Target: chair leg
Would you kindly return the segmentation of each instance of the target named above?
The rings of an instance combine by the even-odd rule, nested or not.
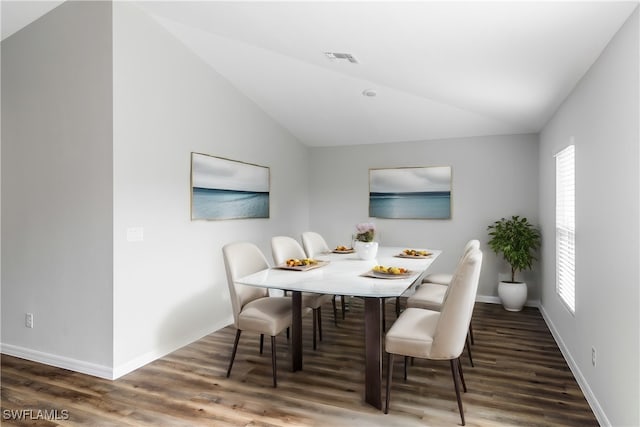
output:
[[[408,380],[407,379],[407,368],[409,356],[404,356],[404,381]]]
[[[322,309],[320,306],[317,310],[317,315],[318,329],[318,333],[319,341],[321,341],[323,340],[322,333]]]
[[[388,414],[389,405],[390,397],[390,388],[392,379],[393,363],[394,355],[391,353],[387,353],[387,375],[386,394],[386,398],[384,414]]]
[[[474,367],[474,365],[471,352],[471,345],[469,340],[469,336],[467,335],[466,339],[466,343],[467,351],[471,366]]]
[[[466,394],[467,390],[466,384],[465,382],[462,367],[462,366],[459,356],[457,359],[458,366],[458,370],[463,387],[463,390]]]
[[[332,299],[333,317],[334,315],[334,323],[336,327],[338,326],[337,319],[337,312],[336,299],[336,295],[334,295]]]
[[[260,334],[260,339],[259,352],[261,356],[263,353],[264,335],[265,334]]]
[[[399,317],[401,309],[400,297],[396,297],[396,318]]]
[[[286,331],[286,335],[287,341],[290,337],[290,329],[291,328],[287,327]]]
[[[346,298],[343,294],[341,297],[341,303],[342,317],[343,321],[345,319],[346,307]]]
[[[462,424],[464,427],[465,423],[463,409],[460,393],[458,381],[458,363],[453,359],[451,359],[450,362],[452,374],[458,405],[459,410]]]
[[[276,377],[277,379],[276,355],[276,338],[275,336],[271,336],[271,340],[272,360],[273,384],[273,388],[277,387],[277,382]]]
[[[468,330],[471,342],[471,344],[475,344],[474,336],[473,332],[472,323],[470,322],[469,326],[469,330]]]
[[[239,329],[237,329],[236,335],[232,352],[232,354],[230,362],[227,373],[227,378],[230,377],[231,370],[232,368],[236,353],[240,337],[242,331]]]
[[[313,350],[316,350],[317,345],[316,345],[317,325],[317,310],[319,309],[313,309],[312,317],[313,319]]]

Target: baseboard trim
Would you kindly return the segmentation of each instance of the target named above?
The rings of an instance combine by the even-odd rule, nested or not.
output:
[[[0,353],[11,356],[65,369],[109,380],[114,380],[172,352],[211,333],[210,329],[181,345],[173,346],[168,346],[164,349],[152,351],[133,359],[114,368],[71,358],[4,343],[0,343]],[[548,327],[584,395],[601,426],[610,427],[611,423],[605,413],[571,354],[544,308],[538,300],[528,300],[526,306],[538,307],[544,320]],[[496,296],[477,295],[476,302],[500,304],[500,299]],[[212,329],[215,331],[228,325],[224,324]]]
[[[611,427],[611,423],[605,413],[590,387],[584,376],[579,368],[550,318],[544,309],[544,307],[539,300],[528,300],[524,306],[537,307],[540,311],[544,320],[570,369],[600,425],[604,427]],[[495,296],[491,296],[477,295],[476,301],[486,303],[501,304],[499,297]]]
[[[564,342],[561,336],[542,305],[539,308],[544,320],[552,334],[563,356],[569,367],[600,425],[604,427],[611,427],[611,423],[605,413],[598,400],[591,389],[586,379],[582,373]]]
[[[211,333],[229,325],[230,321],[228,319],[212,328],[196,332],[179,343],[173,343],[151,351],[137,357],[112,368],[112,367],[101,365],[22,347],[10,344],[0,343],[0,353],[19,358],[60,368],[109,380],[115,380],[178,349],[198,340]]]
[[[495,304],[501,304],[500,298],[497,296],[477,295],[476,298],[476,302],[488,303]],[[532,307],[536,307],[536,308],[540,307],[540,301],[538,300],[527,300],[527,301],[524,306]]]
[[[197,331],[178,343],[172,343],[148,352],[128,361],[115,366],[113,370],[113,379],[117,379],[156,360],[161,358],[212,333],[229,325],[233,321],[228,319],[212,327],[205,330]]]
[[[11,356],[65,369],[109,380],[113,379],[113,371],[110,367],[67,357],[39,351],[9,344],[2,343],[0,346],[0,353]]]
[[[476,298],[476,302],[486,303],[495,304],[501,304],[499,297],[495,296],[477,295]]]

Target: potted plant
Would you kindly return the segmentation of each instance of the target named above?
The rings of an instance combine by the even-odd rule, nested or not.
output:
[[[516,281],[516,275],[519,271],[530,270],[535,259],[534,253],[539,248],[541,236],[539,230],[535,227],[524,217],[513,216],[509,219],[502,218],[488,227],[490,239],[488,245],[497,255],[502,254],[504,258],[511,267],[511,281],[500,281],[498,288],[498,294],[505,309],[511,311],[520,311],[527,299],[527,286],[525,282]]]
[[[361,259],[368,260],[375,258],[378,248],[378,242],[374,241],[376,228],[374,223],[361,223],[356,225],[356,229],[357,231],[354,237],[354,248],[357,254]]]

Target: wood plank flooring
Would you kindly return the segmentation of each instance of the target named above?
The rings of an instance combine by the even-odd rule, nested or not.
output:
[[[304,317],[304,370],[291,373],[287,338],[283,335],[277,337],[278,387],[272,388],[270,346],[267,338],[263,356],[258,351],[259,336],[243,333],[230,379],[225,377],[235,333],[234,327],[227,327],[115,381],[109,381],[4,355],[1,360],[1,421],[3,425],[43,426],[65,425],[122,426],[440,426],[459,425],[460,421],[448,362],[436,362],[416,359],[414,366],[410,366],[407,382],[402,379],[402,358],[396,358],[389,415],[384,414],[363,402],[364,364],[363,301],[353,298],[345,320],[339,319],[338,327],[334,327],[331,305],[323,306],[323,340],[313,352],[311,342],[311,316]],[[468,391],[462,395],[467,426],[598,426],[596,420],[537,309],[529,307],[518,313],[505,312],[500,305],[476,303],[473,320],[475,343],[472,347],[475,368],[470,366],[465,352],[462,363]],[[394,304],[386,304],[387,323],[395,319]],[[11,413],[23,415],[23,420],[12,419]]]

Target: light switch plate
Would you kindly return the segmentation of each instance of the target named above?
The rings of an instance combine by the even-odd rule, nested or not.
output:
[[[144,228],[142,227],[129,227],[126,232],[127,236],[127,241],[130,242],[140,242],[144,240]]]

